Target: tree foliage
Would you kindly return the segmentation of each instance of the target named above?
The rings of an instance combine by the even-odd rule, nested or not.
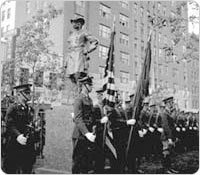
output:
[[[180,59],[183,60],[191,59],[191,55],[194,59],[198,58],[191,52],[196,52],[198,49],[197,45],[193,42],[194,36],[191,39],[191,35],[187,36],[188,28],[188,23],[190,22],[194,24],[199,24],[199,16],[191,15],[190,16],[184,15],[184,10],[185,12],[188,8],[188,3],[192,9],[198,11],[199,11],[199,6],[197,2],[193,1],[179,1],[181,2],[177,2],[175,7],[171,14],[168,16],[164,16],[160,14],[156,16],[149,16],[149,22],[152,24],[153,28],[157,28],[160,30],[164,30],[168,29],[169,30],[171,34],[171,38],[172,42],[164,43],[166,44],[162,46],[162,48],[165,52],[167,56],[174,58],[177,54],[176,48],[177,48],[184,43],[185,43],[187,51],[187,54],[184,54],[183,58]],[[176,60],[177,64],[181,60]],[[191,42],[194,44],[191,45]]]
[[[34,73],[34,71],[36,66],[40,67],[41,65],[40,64],[42,60],[45,56],[48,57],[52,56],[52,54],[55,58],[57,55],[56,53],[51,53],[50,48],[55,44],[49,38],[49,31],[51,20],[52,20],[62,13],[62,11],[56,9],[51,5],[50,4],[46,10],[41,9],[37,12],[35,16],[33,16],[31,20],[27,21],[20,29],[20,34],[18,38],[17,37],[16,52],[16,60],[18,64],[25,63],[29,65],[33,70]]]

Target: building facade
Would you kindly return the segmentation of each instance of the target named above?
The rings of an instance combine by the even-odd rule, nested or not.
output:
[[[116,88],[120,93],[123,100],[128,96],[130,92],[134,91],[140,75],[144,59],[146,44],[151,29],[152,31],[152,38],[151,45],[152,53],[151,80],[150,89],[151,93],[156,92],[157,89],[162,89],[162,93],[165,95],[171,93],[175,98],[176,102],[181,109],[196,108],[198,105],[198,96],[197,89],[199,89],[199,85],[195,78],[193,89],[190,85],[190,73],[192,68],[196,72],[198,72],[198,68],[194,69],[194,66],[189,66],[188,63],[175,61],[180,59],[185,51],[186,47],[183,42],[177,49],[177,54],[172,57],[167,55],[162,48],[167,43],[172,43],[172,35],[169,28],[161,29],[153,29],[149,21],[148,16],[160,16],[167,17],[175,15],[173,11],[180,2],[170,1],[96,1],[49,1],[45,2],[35,1],[20,1],[15,3],[15,11],[13,11],[15,18],[14,28],[19,27],[33,16],[38,9],[44,8],[50,3],[59,8],[63,9],[63,13],[58,19],[54,20],[51,26],[51,38],[55,43],[55,47],[53,49],[61,55],[61,62],[65,62],[67,51],[67,39],[72,29],[70,19],[79,16],[85,17],[86,22],[85,27],[90,33],[98,38],[100,42],[98,47],[94,52],[90,54],[90,68],[89,72],[95,77],[94,90],[102,85],[103,77],[106,60],[110,42],[110,36],[112,29],[114,17],[115,19],[116,36],[115,39],[115,76]],[[187,17],[187,7],[182,9],[182,15]],[[187,30],[185,34],[187,36]]]

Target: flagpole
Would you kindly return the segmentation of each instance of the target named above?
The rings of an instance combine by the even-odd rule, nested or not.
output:
[[[126,162],[128,162],[128,153],[130,148],[131,138],[132,140],[132,135],[134,127],[133,125],[132,125],[130,130],[128,140],[126,152]],[[144,62],[142,70],[143,70],[141,73],[140,77],[140,81],[138,82],[139,84],[136,90],[136,93],[139,92],[141,92],[141,87],[142,89],[141,85],[142,81],[141,83],[143,77],[145,62]],[[133,113],[132,118],[135,118],[136,112],[138,111],[136,111],[138,106],[135,105],[135,106],[133,106]],[[152,35],[152,30],[150,30],[149,35],[147,41],[147,43],[150,43]],[[136,104],[140,103],[139,102],[139,98],[136,99],[137,94],[135,94],[134,99],[133,97],[133,102],[134,102],[137,100],[137,103],[135,103]],[[131,104],[133,104],[134,105],[134,103]],[[147,46],[148,48],[148,45]]]
[[[110,52],[108,56],[109,61],[107,62],[109,62],[109,66],[108,70],[111,70],[111,65],[112,67],[111,60],[113,52],[114,37],[115,33],[114,34],[115,30],[115,20],[116,18],[114,14],[114,16],[113,23],[111,35],[110,50]],[[103,140],[102,147],[104,150],[106,136],[107,124],[107,123],[104,124],[103,135]],[[106,100],[106,104],[104,105],[108,105],[107,102],[108,104],[108,100]],[[106,115],[107,115],[107,111],[105,110],[106,111]],[[108,91],[108,86],[107,89]]]

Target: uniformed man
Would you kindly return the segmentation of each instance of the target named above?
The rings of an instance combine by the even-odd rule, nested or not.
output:
[[[107,117],[103,102],[103,92],[104,92],[102,88],[101,88],[97,90],[96,89],[97,96],[97,100],[98,100],[96,105],[94,105],[93,115],[95,119],[96,127],[96,132],[95,147],[96,145],[95,154],[95,161],[94,172],[97,174],[103,174],[104,172],[105,161],[106,151],[105,146],[107,145],[103,145],[103,136],[105,127],[107,127],[106,124],[108,121],[108,117]]]
[[[162,101],[165,103],[165,109],[163,113],[162,114],[162,127],[164,132],[163,133],[161,137],[163,146],[163,161],[164,173],[171,174],[177,173],[179,172],[171,168],[171,152],[174,145],[173,139],[174,141],[174,136],[173,134],[175,130],[174,120],[171,115],[172,114],[173,106],[173,97],[171,96],[166,98]]]
[[[80,79],[79,80],[81,87],[81,92],[77,99],[75,100],[74,105],[74,122],[75,124],[72,136],[73,145],[72,164],[72,173],[75,174],[81,174],[79,173],[87,174],[89,170],[91,162],[90,156],[93,149],[94,144],[96,136],[93,132],[94,119],[93,118],[93,104],[92,100],[89,96],[89,94],[92,90],[92,77],[87,76]]]
[[[23,84],[25,85],[20,85],[15,87],[17,95],[17,101],[8,108],[6,116],[7,138],[6,153],[4,165],[4,169],[6,173],[11,174],[23,173],[27,174],[31,174],[33,169],[33,165],[35,161],[34,139],[31,130],[32,132],[33,126],[32,124],[33,120],[33,109],[27,105],[27,102],[31,100],[31,95],[30,84]]]
[[[79,17],[78,18],[72,19],[71,18],[71,23],[73,27],[74,30],[70,35],[67,41],[68,43],[68,53],[67,55],[65,67],[67,68],[66,72],[72,82],[76,84],[79,77],[83,76],[88,74],[88,70],[89,64],[88,65],[89,58],[88,54],[95,50],[96,49],[98,44],[98,40],[90,34],[85,30],[83,28],[84,23],[85,25],[85,21],[83,18]]]

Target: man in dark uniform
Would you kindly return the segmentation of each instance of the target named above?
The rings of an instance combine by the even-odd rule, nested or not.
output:
[[[6,125],[7,129],[6,134],[7,138],[6,153],[4,165],[5,172],[9,174],[23,173],[28,174],[32,173],[32,171],[33,165],[35,161],[34,138],[29,129],[33,127],[32,125],[33,119],[33,109],[27,105],[27,102],[31,100],[31,95],[30,84],[23,84],[25,85],[20,85],[15,87],[17,95],[17,102],[10,106],[7,111],[6,118]]]
[[[75,100],[74,105],[74,122],[75,124],[72,136],[73,145],[72,164],[72,173],[74,174],[78,174],[82,173],[84,174],[88,173],[89,169],[89,156],[93,146],[96,137],[94,133],[93,132],[93,125],[94,121],[93,116],[93,104],[92,100],[89,96],[89,94],[92,90],[92,77],[87,76],[80,79],[79,80],[81,87],[81,93],[80,93],[78,98]]]
[[[105,149],[105,145],[103,145],[103,136],[105,127],[107,127],[106,124],[108,121],[108,117],[107,117],[103,102],[103,89],[98,89],[97,91],[96,89],[97,96],[97,100],[98,100],[96,105],[94,105],[93,114],[96,125],[96,132],[95,147],[96,145],[95,154],[95,168],[94,166],[95,172],[96,174],[100,174],[104,173],[105,158],[106,154]]]
[[[173,96],[172,98],[171,96],[166,98],[162,101],[165,103],[165,109],[163,113],[162,114],[162,127],[164,132],[163,133],[161,137],[162,142],[163,146],[163,162],[164,172],[168,174],[172,174],[177,173],[179,172],[171,168],[171,152],[174,145],[173,139],[174,141],[174,136],[173,134],[175,130],[174,120],[171,115],[172,115],[173,109]]]

